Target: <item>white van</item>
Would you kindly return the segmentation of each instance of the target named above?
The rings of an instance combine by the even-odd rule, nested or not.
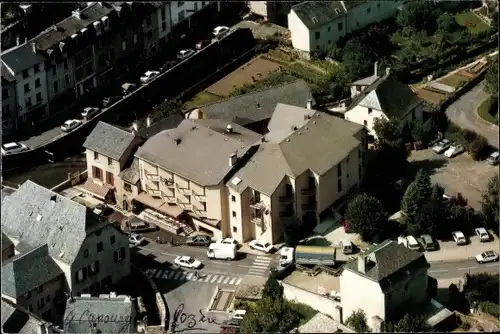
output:
[[[210,259],[218,259],[233,260],[236,258],[237,250],[237,246],[234,244],[213,243],[209,245],[209,249],[207,251],[207,257]]]
[[[343,240],[340,243],[341,249],[342,247],[343,254],[352,254],[354,253],[354,249],[353,245],[351,241],[347,239]]]
[[[292,263],[293,263],[294,257],[294,248],[292,247],[284,247],[280,249],[280,254],[279,265],[282,267],[284,267]]]

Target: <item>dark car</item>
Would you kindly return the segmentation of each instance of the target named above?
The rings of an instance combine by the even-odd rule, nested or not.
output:
[[[104,98],[102,104],[104,109],[112,105],[120,99],[120,97],[118,96],[109,96]]]
[[[211,238],[209,236],[203,235],[196,235],[198,236],[193,236],[188,238],[186,241],[186,245],[195,246],[209,246],[212,242]]]
[[[196,50],[200,50],[211,44],[211,40],[201,40],[199,41],[195,44],[195,48]]]
[[[114,211],[111,207],[107,206],[106,204],[100,203],[93,209],[94,213],[98,215],[107,216],[111,215]]]
[[[168,61],[161,66],[163,67],[160,67],[159,71],[162,73],[167,71],[173,67],[178,64],[178,61]]]
[[[143,221],[139,219],[136,219],[132,218],[132,220],[128,222],[127,221],[128,230],[131,232],[138,233],[142,233],[153,232],[158,230],[158,226],[154,224]]]

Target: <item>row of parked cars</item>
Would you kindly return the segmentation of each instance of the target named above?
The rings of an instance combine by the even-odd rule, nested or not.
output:
[[[438,154],[442,154],[444,151],[444,155],[449,158],[452,158],[466,151],[462,145],[450,142],[448,139],[442,139],[433,146],[433,151]],[[485,160],[491,165],[498,165],[500,158],[500,152],[496,151],[489,155],[489,157]]]

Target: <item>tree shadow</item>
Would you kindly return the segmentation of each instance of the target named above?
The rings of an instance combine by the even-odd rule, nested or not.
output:
[[[406,175],[410,181],[414,179],[416,174],[418,170],[423,169],[427,171],[431,176],[439,169],[445,167],[448,163],[448,159],[447,161],[445,157],[441,157],[437,159],[429,159],[414,161],[409,162]]]

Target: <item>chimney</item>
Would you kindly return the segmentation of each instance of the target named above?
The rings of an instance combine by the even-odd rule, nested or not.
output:
[[[181,143],[181,139],[180,138],[176,138],[175,140],[174,138],[174,142],[177,144],[175,145],[179,145]]]
[[[19,46],[20,44],[20,39],[19,34],[16,38],[16,45]]]
[[[307,104],[307,109],[312,109],[312,99],[308,99]]]
[[[311,115],[307,114],[308,115],[304,115],[304,120],[308,120],[311,119]]]
[[[138,126],[137,122],[133,122],[132,126],[133,130],[133,132],[134,134],[138,132]]]
[[[146,119],[146,126],[149,128],[151,125],[151,117],[148,115]]]
[[[233,154],[229,155],[229,166],[232,167],[236,164],[237,156],[237,154],[235,153],[231,153]]]
[[[358,255],[358,271],[362,273],[366,273],[366,269],[367,259],[365,256],[360,255],[359,257]]]
[[[229,133],[233,133],[233,128],[231,124],[228,124],[226,128],[226,131]]]
[[[386,69],[386,76],[389,76],[391,71],[391,68],[389,67],[387,68]]]
[[[298,128],[295,126],[291,126],[291,129],[292,131],[296,131]]]
[[[374,76],[377,77],[378,77],[378,62],[377,60],[374,64]]]
[[[116,298],[117,297],[116,292],[112,291],[110,293],[110,298]]]
[[[35,43],[31,43],[32,47],[32,51],[35,55],[36,53],[36,47]]]

